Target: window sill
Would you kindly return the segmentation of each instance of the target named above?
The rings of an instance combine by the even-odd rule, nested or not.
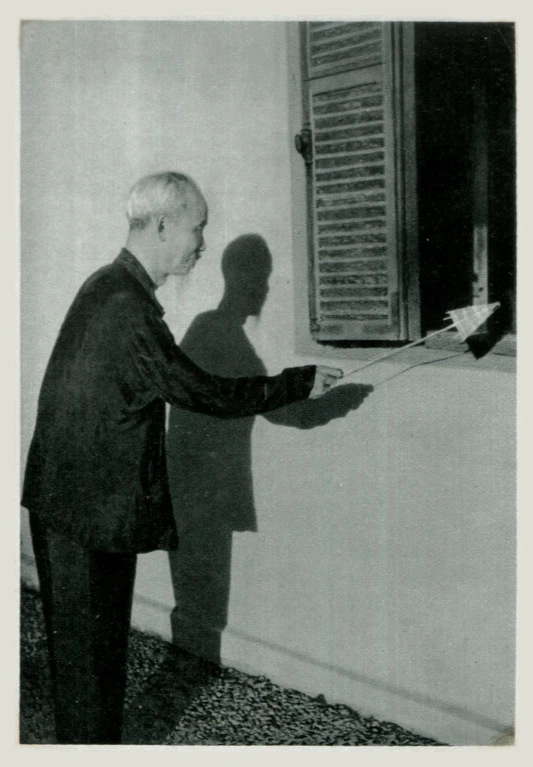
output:
[[[455,332],[451,331],[435,337],[426,343],[406,350],[384,360],[384,364],[415,367],[431,363],[439,363],[445,367],[457,367],[482,370],[493,370],[512,373],[516,372],[516,336],[512,334],[505,335],[489,352],[478,358],[474,355],[467,344],[459,341]],[[354,367],[359,363],[364,364],[387,354],[387,349],[382,346],[371,346],[355,348],[342,348],[331,345],[319,344],[310,339],[308,343],[302,344],[297,350],[298,356],[315,358],[318,364],[336,364],[345,369],[348,365],[343,365],[344,361]]]
[[[462,351],[467,351],[469,347],[467,343],[459,341],[457,334],[454,330],[443,333],[428,340],[424,345],[426,349],[435,349],[453,351],[457,352]],[[510,333],[503,336],[490,350],[488,354],[502,355],[512,357],[516,357],[516,335]],[[479,342],[483,343],[483,336],[478,336]]]

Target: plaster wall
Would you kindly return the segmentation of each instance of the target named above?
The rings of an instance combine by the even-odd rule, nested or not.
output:
[[[256,530],[231,530],[229,602],[220,651],[223,662],[392,721],[450,743],[484,743],[513,723],[515,494],[514,489],[514,374],[510,365],[454,360],[416,367],[394,378],[408,365],[386,364],[369,369],[364,380],[377,388],[361,405],[316,425],[297,419],[288,425],[257,418],[251,433],[251,465]],[[347,369],[356,366],[346,355],[317,350],[304,357],[296,351],[295,293],[301,297],[302,261],[293,262],[303,221],[290,192],[295,176],[289,110],[291,95],[285,24],[272,22],[26,22],[22,37],[22,408],[21,439],[23,467],[34,424],[40,382],[63,316],[83,279],[118,253],[126,237],[124,203],[128,188],[143,174],[172,167],[192,173],[210,202],[206,254],[185,282],[170,281],[159,293],[170,326],[179,341],[196,314],[216,307],[223,291],[219,260],[226,245],[245,233],[262,237],[273,259],[268,296],[259,319],[250,319],[244,330],[266,371],[321,360]],[[156,552],[139,557],[133,623],[170,639],[174,589],[167,555]],[[35,578],[25,510],[22,515],[23,577]]]

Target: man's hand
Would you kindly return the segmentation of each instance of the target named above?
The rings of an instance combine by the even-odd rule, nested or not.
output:
[[[315,379],[313,388],[309,396],[311,398],[316,398],[326,393],[336,382],[342,378],[344,374],[342,370],[330,367],[317,365]]]

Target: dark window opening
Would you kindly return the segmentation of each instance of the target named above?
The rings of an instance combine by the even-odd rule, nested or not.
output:
[[[424,332],[440,326],[443,316],[449,309],[479,302],[499,301],[503,304],[497,319],[507,331],[514,329],[515,255],[516,247],[514,30],[511,24],[433,23],[415,24],[416,99],[419,253],[419,272],[422,328]]]

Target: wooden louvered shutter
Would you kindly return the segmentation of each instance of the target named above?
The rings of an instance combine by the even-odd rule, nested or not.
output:
[[[310,227],[312,253],[310,267],[310,308],[312,333],[318,341],[405,340],[417,327],[416,305],[409,318],[408,305],[417,289],[412,280],[408,286],[407,266],[412,266],[415,207],[413,200],[414,156],[414,102],[412,89],[406,89],[413,57],[406,54],[406,31],[398,24],[365,22],[359,23],[302,23],[303,84],[305,124],[298,149],[307,156]]]

